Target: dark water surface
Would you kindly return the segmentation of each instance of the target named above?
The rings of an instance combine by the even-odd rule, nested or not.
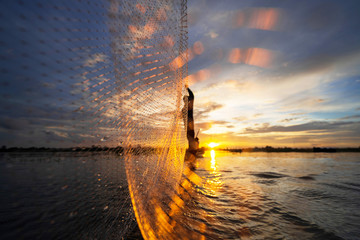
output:
[[[189,229],[201,226],[206,239],[360,239],[360,153],[238,153],[208,152],[204,158],[197,160],[195,173],[203,180],[190,191],[191,199],[183,209],[187,219],[184,223]],[[122,239],[141,239],[131,209],[122,156],[106,153],[0,153],[0,239]]]
[[[119,236],[123,236],[127,239],[141,239],[141,234],[136,230],[137,226],[131,208],[131,203],[128,192],[123,157],[109,153],[1,153],[0,158],[0,239],[119,239]]]

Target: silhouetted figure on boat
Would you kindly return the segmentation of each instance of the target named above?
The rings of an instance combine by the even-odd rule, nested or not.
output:
[[[194,123],[193,111],[194,101],[194,95],[192,91],[188,88],[187,89],[189,96],[185,95],[183,98],[184,102],[184,107],[182,110],[182,112],[184,120],[184,124],[187,132],[188,148],[186,151],[185,157],[185,161],[187,161],[191,170],[195,170],[195,164],[197,151],[199,147],[199,140],[196,136],[195,138]]]
[[[192,91],[188,88],[187,89],[189,96],[184,96],[183,100],[185,105],[183,109],[183,114],[185,119],[186,104],[187,106],[187,121],[185,122],[187,133],[188,145],[189,143],[188,151],[194,154],[196,154],[196,152],[198,148],[198,139],[199,138],[195,139],[194,122],[193,112],[194,100],[194,95]]]

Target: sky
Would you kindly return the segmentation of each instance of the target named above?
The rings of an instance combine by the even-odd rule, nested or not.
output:
[[[0,6],[0,146],[13,147],[88,147],[93,145],[113,147],[125,144],[137,145],[168,146],[163,141],[180,136],[174,129],[182,132],[182,144],[186,141],[183,120],[180,116],[182,96],[185,89],[181,87],[183,80],[177,77],[181,69],[172,69],[170,64],[180,53],[179,29],[172,26],[179,24],[181,0],[173,2],[151,1],[151,5],[146,5],[141,1],[75,1],[39,0],[35,2],[29,1],[3,1]]]
[[[199,131],[200,145],[216,142],[221,147],[259,147],[268,145],[276,147],[360,147],[360,47],[360,18],[358,1],[341,1],[322,0],[304,1],[240,0],[232,1],[188,0],[188,50],[181,42],[179,31],[181,1],[153,1],[151,6],[141,1],[79,1],[69,4],[65,1],[39,0],[35,4],[27,1],[5,1],[0,4],[0,146],[36,146],[65,147],[98,145],[107,146],[119,146],[128,138],[135,144],[153,143],[159,145],[169,141],[186,141],[181,111],[182,97],[185,92],[183,81],[187,82],[195,95],[194,115],[196,132]],[[179,72],[185,69],[184,52],[188,53],[188,77],[179,79]]]
[[[249,147],[270,145],[276,147],[343,147],[347,146],[360,147],[360,47],[360,16],[358,12],[360,1],[273,1],[269,0],[263,1],[251,0],[237,1],[188,0],[189,39],[189,84],[195,95],[195,128],[200,130],[199,136],[201,144],[205,145],[210,142],[217,142],[224,147]]]

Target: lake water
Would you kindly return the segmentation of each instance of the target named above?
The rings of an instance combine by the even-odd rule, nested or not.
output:
[[[1,153],[0,158],[0,239],[117,239],[122,235],[129,239],[138,239],[142,237],[137,229],[128,192],[123,157],[109,153]]]
[[[206,181],[199,189],[196,199],[198,207],[195,211],[194,215],[207,224],[207,234],[214,239],[356,239],[360,239],[360,153],[240,153],[235,154],[218,152],[213,152],[211,157],[209,153],[206,157],[197,161],[197,168],[195,172]]]
[[[185,221],[178,220],[189,229],[197,230],[200,225],[205,239],[360,239],[360,153],[233,153],[212,151],[206,153],[205,157],[196,160],[194,173],[202,180],[186,192],[191,196],[182,209]],[[126,239],[141,239],[130,205],[122,156],[104,153],[0,153],[0,239],[117,239],[122,236]]]

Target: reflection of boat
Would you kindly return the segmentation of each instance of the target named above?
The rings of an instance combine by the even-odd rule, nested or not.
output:
[[[185,160],[189,160],[195,157],[198,158],[203,158],[203,156],[205,152],[205,148],[203,147],[201,148],[200,148],[196,150],[191,150],[187,149],[186,151]]]
[[[199,158],[203,158],[203,156],[205,152],[205,148],[203,147],[201,148],[199,148],[196,152],[196,157]]]

